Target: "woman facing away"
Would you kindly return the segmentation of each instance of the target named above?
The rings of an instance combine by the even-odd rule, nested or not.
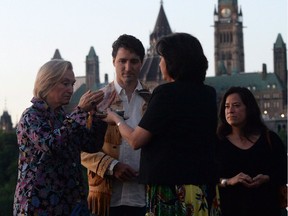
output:
[[[73,93],[73,86],[75,82],[75,78],[72,65],[69,61],[61,60],[51,60],[43,65],[40,69],[37,75],[34,86],[34,96],[32,100],[32,106],[28,108],[24,111],[18,124],[16,130],[19,148],[18,177],[14,198],[13,215],[36,215],[40,216],[53,215],[89,215],[86,200],[87,195],[83,178],[80,157],[80,150],[92,152],[98,151],[102,146],[107,124],[96,118],[92,115],[96,105],[102,101],[104,94],[102,91],[94,92],[88,91],[82,96],[76,109],[70,114],[66,114],[62,106],[68,104]],[[85,127],[89,115],[93,119],[90,128]]]
[[[186,33],[174,33],[160,39],[155,47],[160,57],[160,67],[163,78],[167,83],[160,85],[154,89],[146,111],[139,124],[134,130],[118,115],[112,111],[108,111],[107,122],[117,124],[121,134],[134,149],[141,149],[141,158],[139,176],[139,182],[147,185],[147,215],[168,216],[208,215],[210,209],[216,181],[214,177],[215,170],[213,162],[214,147],[216,139],[217,116],[216,93],[213,88],[204,84],[208,63],[198,39]]]
[[[257,215],[262,216],[280,216],[279,194],[278,193],[280,185],[286,188],[287,178],[287,157],[284,145],[278,135],[272,131],[268,130],[262,120],[260,110],[256,101],[252,93],[247,88],[241,87],[231,87],[224,95],[220,106],[219,115],[220,122],[218,129],[219,142],[217,146],[217,156],[220,186],[219,188],[221,209],[223,216],[253,216]]]

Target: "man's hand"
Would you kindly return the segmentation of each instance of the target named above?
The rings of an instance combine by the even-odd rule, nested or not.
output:
[[[133,169],[128,165],[120,162],[118,162],[114,167],[113,172],[113,176],[119,180],[122,181],[130,181],[134,179],[138,176],[138,172]]]

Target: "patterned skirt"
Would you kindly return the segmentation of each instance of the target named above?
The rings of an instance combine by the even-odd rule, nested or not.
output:
[[[171,186],[155,185],[147,185],[146,196],[147,211],[146,216],[208,216],[210,215],[217,216],[221,215],[220,210],[217,199],[215,198],[216,192],[211,194],[208,190],[208,187],[205,185],[175,185]],[[211,196],[215,199],[211,199],[207,196]],[[209,199],[212,201],[208,204]]]

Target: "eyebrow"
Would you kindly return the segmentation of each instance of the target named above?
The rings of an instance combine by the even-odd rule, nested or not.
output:
[[[74,83],[76,82],[76,79],[63,78],[59,81],[61,82],[66,81],[70,81]]]

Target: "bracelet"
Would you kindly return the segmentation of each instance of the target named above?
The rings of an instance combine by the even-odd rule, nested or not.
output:
[[[121,119],[116,125],[119,127],[121,125],[122,121]]]
[[[225,187],[226,185],[227,187],[227,182],[228,184],[227,179],[222,179],[220,183],[221,185]]]

